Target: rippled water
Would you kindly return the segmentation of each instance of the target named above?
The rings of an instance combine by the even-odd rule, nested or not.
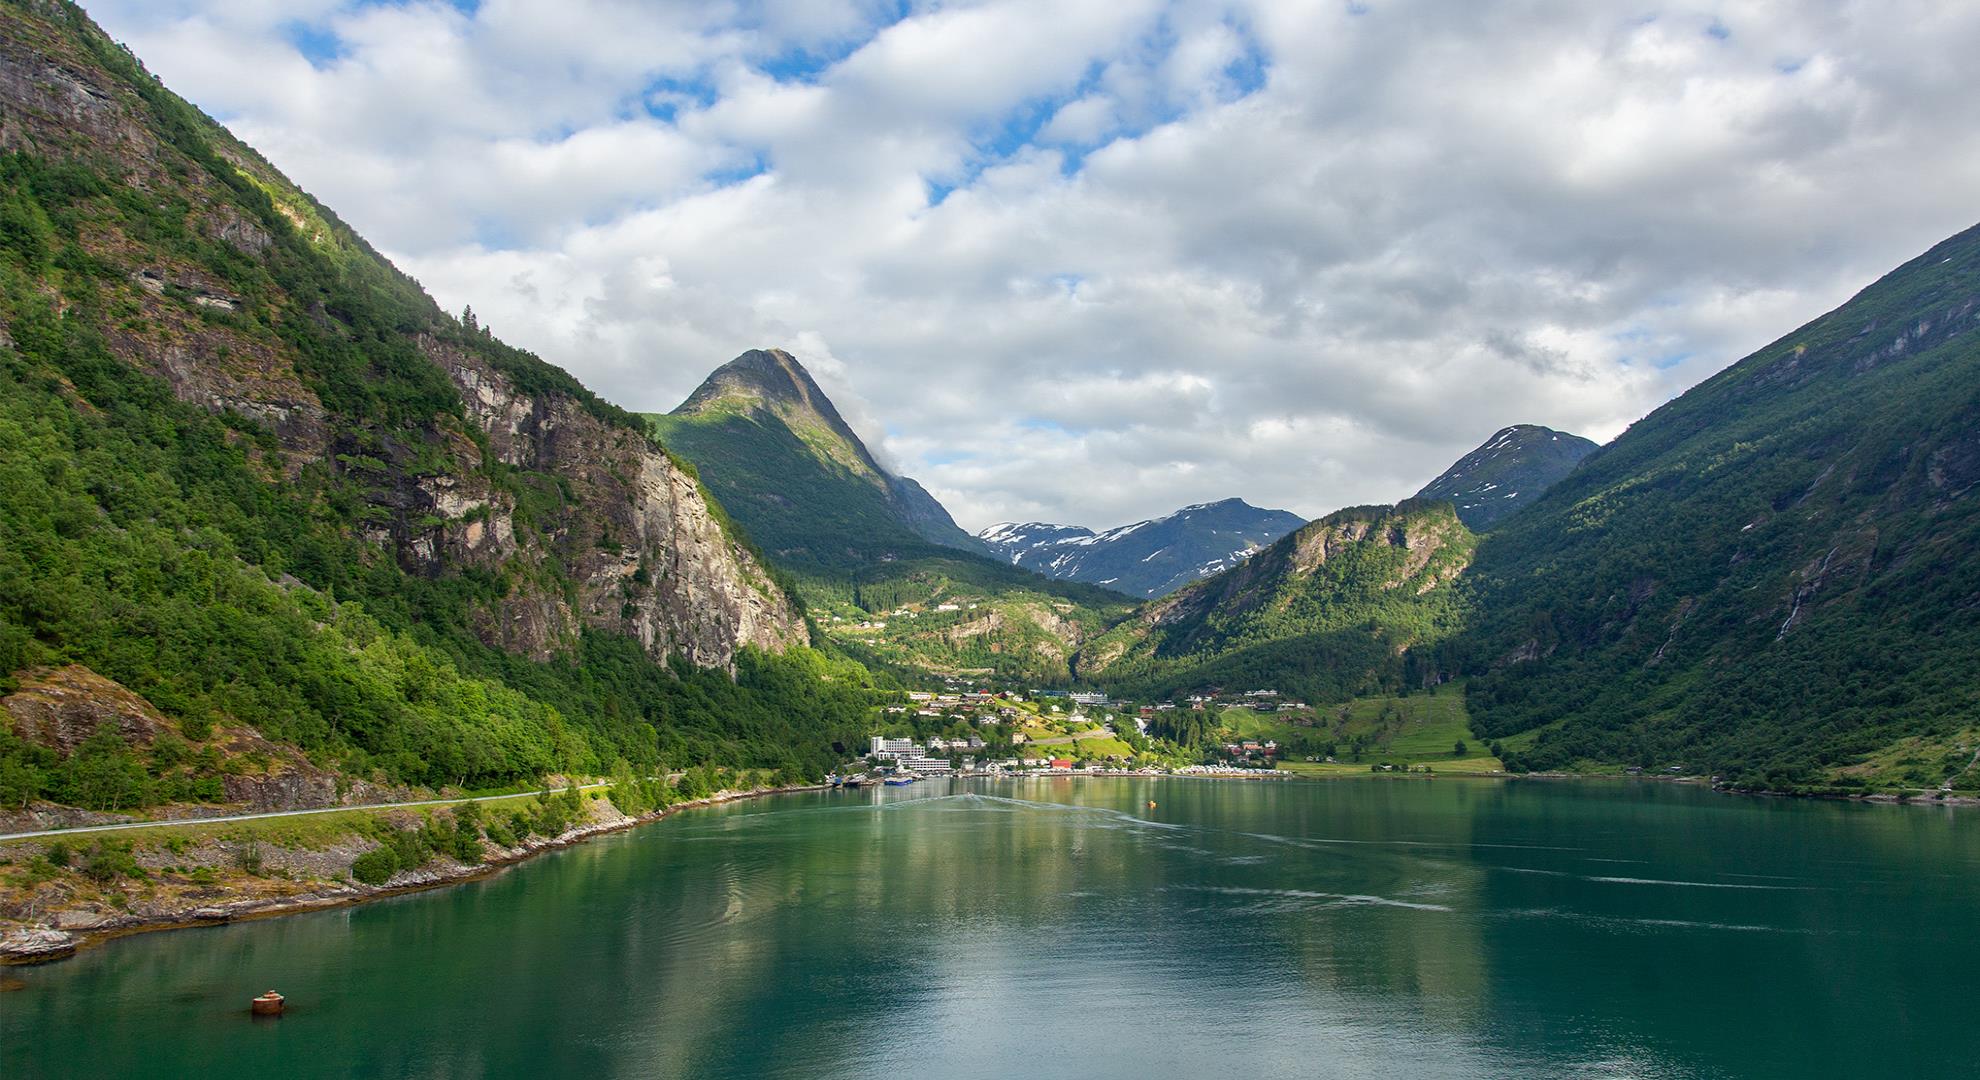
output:
[[[55,965],[11,972],[24,986],[0,995],[0,1076],[756,1077],[1701,1076],[1974,1075],[1972,977],[1980,968],[1980,812],[1728,798],[1670,785],[1468,781],[1285,783],[1065,778],[796,795],[707,809],[544,857],[479,883],[332,912],[122,940]],[[251,1022],[244,1003],[271,985],[291,996],[290,1016]]]

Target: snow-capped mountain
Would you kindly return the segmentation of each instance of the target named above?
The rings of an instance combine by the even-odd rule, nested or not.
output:
[[[1298,528],[1305,520],[1287,511],[1259,509],[1236,498],[1185,507],[1165,517],[1138,522],[1097,533],[1085,527],[1046,523],[999,523],[982,530],[976,537],[1013,564],[1055,578],[1081,581],[1139,597],[1156,597],[1241,563],[1255,551]]]

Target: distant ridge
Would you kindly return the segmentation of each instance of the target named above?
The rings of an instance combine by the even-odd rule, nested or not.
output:
[[[1424,687],[1439,681],[1434,655],[1467,621],[1467,597],[1455,584],[1470,562],[1478,541],[1446,501],[1410,501],[1394,506],[1351,507],[1302,526],[1237,566],[1144,606],[1083,649],[1078,663],[1082,676],[1134,698],[1167,698],[1190,690],[1271,686],[1313,701],[1334,702],[1355,696]]]
[[[1304,519],[1287,511],[1262,509],[1235,498],[1185,507],[1165,517],[1141,521],[1099,533],[1085,527],[1044,523],[997,523],[978,533],[976,537],[1012,563],[1055,578],[1087,582],[1140,598],[1155,598],[1236,565],[1253,553],[1304,524]]]

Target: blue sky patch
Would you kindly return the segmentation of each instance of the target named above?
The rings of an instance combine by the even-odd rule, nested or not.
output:
[[[298,21],[293,21],[282,26],[282,35],[313,66],[320,69],[331,65],[345,55],[344,44],[335,32],[324,26],[317,26]]]

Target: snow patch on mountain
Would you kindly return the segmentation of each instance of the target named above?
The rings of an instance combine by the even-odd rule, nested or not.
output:
[[[977,533],[978,538],[1012,563],[1057,578],[1083,581],[1141,597],[1161,596],[1191,582],[1239,564],[1253,552],[1304,524],[1302,519],[1288,512],[1255,508],[1236,498],[1218,502],[1193,504],[1164,517],[1145,520],[1097,532],[1084,527],[1040,522],[994,524]]]

